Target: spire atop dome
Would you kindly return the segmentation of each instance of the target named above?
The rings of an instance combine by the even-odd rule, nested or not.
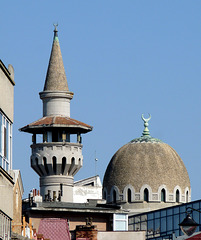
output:
[[[59,43],[57,25],[58,27],[58,24],[54,24],[55,29],[54,30],[54,36],[53,40],[52,49],[49,62],[46,78],[45,84],[44,87],[44,91],[65,91],[69,92],[67,81],[67,80],[64,67],[63,62],[62,56]]]
[[[150,125],[148,123],[151,118],[151,116],[149,113],[149,118],[147,119],[144,118],[143,113],[142,116],[141,115],[143,122],[144,120],[144,127],[145,127],[142,134],[144,136],[149,136],[150,134],[148,127]]]

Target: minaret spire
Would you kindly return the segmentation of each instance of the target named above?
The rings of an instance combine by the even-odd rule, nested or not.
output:
[[[67,80],[64,67],[63,62],[58,36],[58,32],[57,28],[58,24],[54,24],[54,34],[52,47],[48,68],[45,83],[43,92],[40,93],[40,97],[43,101],[43,116],[57,115],[61,115],[70,117],[70,101],[73,97],[73,93],[69,91]]]
[[[68,87],[67,80],[64,67],[63,62],[58,36],[58,32],[57,28],[58,24],[54,24],[55,29],[54,30],[54,36],[53,40],[52,49],[49,62],[46,78],[44,87],[44,91],[69,91]]]

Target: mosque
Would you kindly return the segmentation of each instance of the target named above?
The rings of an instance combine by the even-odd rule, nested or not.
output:
[[[113,230],[124,231],[128,230],[128,222],[129,216],[172,207],[187,203],[191,201],[191,190],[189,176],[182,160],[174,149],[167,144],[158,139],[151,136],[148,127],[151,116],[147,119],[142,115],[142,119],[144,123],[144,130],[141,137],[132,140],[120,148],[114,155],[108,165],[104,176],[103,187],[98,176],[74,182],[74,175],[80,170],[83,164],[82,146],[82,135],[92,131],[92,126],[70,117],[70,102],[73,97],[73,93],[69,90],[58,37],[57,27],[55,26],[52,48],[44,88],[39,94],[43,104],[43,117],[21,128],[20,131],[26,132],[32,134],[32,143],[31,166],[35,172],[39,175],[40,181],[40,192],[34,190],[29,197],[23,201],[23,213],[26,217],[26,220],[32,219],[32,223],[37,232],[40,233],[50,219],[57,219],[57,222],[67,218],[68,225],[71,232],[79,225],[83,225],[86,218],[93,218],[93,223],[97,225],[97,229],[105,231]],[[72,142],[72,135],[76,135],[76,142]]]

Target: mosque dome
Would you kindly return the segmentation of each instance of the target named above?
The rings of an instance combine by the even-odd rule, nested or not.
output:
[[[103,184],[103,193],[108,202],[128,202],[133,203],[137,201],[158,202],[181,203],[190,201],[190,183],[188,173],[182,160],[175,150],[167,144],[156,138],[151,138],[148,128],[148,121],[151,119],[146,119],[142,116],[145,128],[142,137],[133,140],[123,146],[115,153],[110,162],[105,173]]]

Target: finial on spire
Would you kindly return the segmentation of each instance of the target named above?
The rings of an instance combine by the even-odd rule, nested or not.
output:
[[[57,29],[58,25],[58,22],[57,24],[53,24],[54,28],[55,26],[54,33],[54,38],[57,37],[58,37],[58,33],[57,35],[58,31]]]
[[[142,116],[141,115],[143,122],[144,120],[144,128],[145,126],[143,133],[142,132],[143,136],[149,136],[150,134],[148,127],[150,125],[148,123],[151,118],[151,116],[149,113],[149,118],[147,119],[144,118],[143,113]]]

